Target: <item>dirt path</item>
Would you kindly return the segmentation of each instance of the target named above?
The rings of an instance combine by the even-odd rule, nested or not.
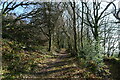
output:
[[[69,55],[71,54],[66,53],[65,51],[61,51],[61,52],[57,54],[52,58],[48,58],[44,60],[42,61],[44,62],[39,63],[37,67],[36,67],[37,69],[38,70],[33,73],[29,73],[31,74],[29,76],[37,78],[81,78],[85,75],[83,75],[84,72],[82,71],[85,71],[80,69],[74,64],[75,58],[73,58]]]

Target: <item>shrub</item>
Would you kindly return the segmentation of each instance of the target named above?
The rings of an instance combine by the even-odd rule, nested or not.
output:
[[[96,47],[93,43],[92,45],[84,45],[84,47],[81,51],[80,49],[78,53],[78,58],[82,58],[80,59],[81,61],[80,62],[84,64],[82,66],[85,68],[87,68],[96,74],[100,72],[102,72],[103,69],[102,68],[103,64],[104,65],[103,61],[103,57],[101,53],[102,53],[102,51],[99,45],[98,47],[98,51],[96,51]]]

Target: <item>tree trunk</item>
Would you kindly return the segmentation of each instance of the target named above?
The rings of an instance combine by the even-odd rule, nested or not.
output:
[[[75,9],[75,2],[73,2],[73,7],[74,5],[73,10],[73,25],[74,37],[74,50],[76,54],[77,51],[77,40],[76,27],[76,22]]]
[[[48,5],[48,9],[49,13],[48,18],[48,26],[49,32],[48,30],[49,36],[49,40],[48,51],[51,51],[51,28],[52,30],[51,26],[52,28],[51,23],[51,7],[49,3]]]
[[[51,30],[49,30],[49,42],[48,51],[51,51],[51,40],[52,42],[51,38],[52,40],[51,35]]]
[[[95,43],[95,47],[96,53],[99,53],[99,42],[98,29],[96,25],[95,30],[94,37],[96,42]]]
[[[83,22],[84,16],[83,13],[84,15],[83,11],[84,12],[83,0],[82,1],[82,17],[81,30],[81,47],[83,50]]]

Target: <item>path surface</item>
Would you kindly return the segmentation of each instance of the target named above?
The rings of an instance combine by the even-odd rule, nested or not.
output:
[[[83,69],[79,69],[74,62],[75,62],[75,58],[73,58],[68,54],[64,51],[61,51],[61,52],[57,54],[52,58],[49,58],[42,61],[44,62],[39,63],[37,67],[36,66],[37,70],[38,71],[34,71],[36,72],[30,74],[31,77],[34,78],[32,77],[39,78],[81,78],[85,75],[83,75],[84,71]]]

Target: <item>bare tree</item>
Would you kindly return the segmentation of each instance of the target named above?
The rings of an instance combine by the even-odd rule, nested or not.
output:
[[[72,9],[73,13],[73,26],[74,38],[74,48],[73,46],[75,53],[74,51],[74,55],[76,55],[77,49],[77,38],[76,25],[76,10],[75,12],[76,5],[75,1],[71,2],[70,1],[70,5]]]

